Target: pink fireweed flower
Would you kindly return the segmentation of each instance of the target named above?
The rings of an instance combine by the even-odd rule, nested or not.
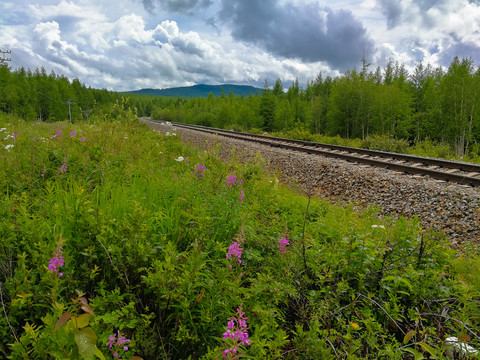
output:
[[[227,344],[228,348],[222,351],[222,355],[224,359],[237,359],[243,356],[239,351],[240,346],[250,346],[251,342],[247,331],[249,330],[246,321],[249,317],[244,317],[245,314],[242,310],[242,304],[237,310],[237,317],[231,317],[227,324],[227,331],[223,334],[223,338]]]
[[[279,245],[280,249],[279,252],[282,253],[287,253],[287,246],[289,246],[289,241],[286,237],[282,237],[279,241]]]
[[[62,137],[62,130],[56,130],[56,132],[55,136]]]
[[[63,175],[66,173],[67,169],[68,166],[66,162],[64,163],[63,164],[63,165],[59,167],[58,171],[58,175],[62,176]]]
[[[238,185],[242,184],[243,180],[244,179],[239,179],[241,180],[237,181],[237,176],[235,175],[229,175],[226,181],[226,188],[229,189],[230,189],[236,185]]]
[[[49,271],[57,273],[60,277],[64,275],[60,272],[59,271],[59,267],[64,266],[64,262],[63,251],[61,245],[59,245],[53,254],[54,255],[49,261],[49,265],[48,267]]]
[[[229,188],[234,185],[236,184],[236,182],[237,176],[235,175],[232,175],[228,176],[228,177],[226,181],[226,187]]]
[[[79,139],[80,142],[85,142],[85,138],[82,137],[80,138]]]
[[[76,131],[74,130],[73,129],[70,133],[70,137],[76,137]]]
[[[239,243],[237,242],[232,242],[234,243],[230,244],[226,257],[227,260],[233,259],[237,258],[236,259],[241,265],[241,257],[243,249],[244,248],[241,248]],[[232,268],[232,264],[228,267]]]
[[[204,173],[206,171],[206,167],[205,166],[198,163],[194,171],[195,177],[196,175],[197,180],[200,180],[205,176]]]
[[[242,202],[243,202],[244,196],[244,190],[241,190],[241,193],[239,197],[239,201]]]
[[[128,346],[123,346],[131,341],[131,340],[126,338],[124,335],[117,330],[117,334],[113,334],[109,336],[109,341],[105,344],[108,345],[109,349],[115,358],[119,357],[118,351],[121,349],[125,352],[128,351]]]
[[[15,141],[18,136],[18,135],[15,131],[12,135],[13,140]]]

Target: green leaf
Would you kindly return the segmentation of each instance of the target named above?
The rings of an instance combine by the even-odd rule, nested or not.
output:
[[[86,359],[88,360],[92,359],[95,353],[97,337],[94,331],[91,327],[87,327],[82,329],[74,331],[74,336],[75,342],[78,348],[79,354],[82,359]]]
[[[432,356],[432,358],[436,359],[437,355],[436,349],[424,342],[418,342],[420,343],[416,343],[419,345]]]
[[[89,325],[90,314],[83,314],[78,317],[72,316],[72,320],[76,328],[80,329],[85,327]]]
[[[412,330],[410,331],[406,334],[404,338],[403,343],[406,344],[410,341],[411,338],[414,334],[415,332],[416,331]]]
[[[404,285],[411,291],[413,290],[411,283],[407,280],[403,278],[391,275],[392,276],[387,276],[382,279],[382,281],[393,281],[396,285],[397,283],[401,283]]]
[[[413,290],[411,283],[407,280],[403,278],[400,278],[399,276],[398,281],[402,282],[405,286],[409,288],[410,291],[414,291]]]
[[[414,355],[414,359],[417,360],[423,360],[425,359],[423,355],[419,352],[415,350],[412,348],[406,348],[402,350],[410,353]]]
[[[98,357],[100,360],[104,360],[106,359],[102,352],[95,346],[94,355]]]
[[[65,353],[62,352],[57,350],[51,350],[50,348],[49,353],[49,355],[55,357],[55,359],[65,359],[66,356]]]

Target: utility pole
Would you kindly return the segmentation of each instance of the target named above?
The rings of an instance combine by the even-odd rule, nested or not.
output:
[[[11,54],[11,50],[6,50],[4,51],[0,49],[0,55],[1,53],[0,62],[0,66],[5,64],[9,61],[11,61],[11,58],[8,58],[4,56],[7,54]]]
[[[68,101],[63,104],[67,104],[69,109],[69,119],[70,123],[72,123],[71,110],[71,104],[75,102],[74,100],[69,99]]]

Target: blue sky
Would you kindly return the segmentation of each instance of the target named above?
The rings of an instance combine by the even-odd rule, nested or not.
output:
[[[384,66],[389,58],[405,64],[410,70],[419,62],[446,67],[455,56],[472,58],[477,66],[480,62],[480,0],[343,0],[331,1],[309,0],[56,0],[2,0],[0,4],[0,50],[12,50],[10,67],[43,67],[49,72],[53,70],[72,79],[76,77],[88,86],[121,91],[145,88],[164,88],[202,83],[215,84],[225,83],[244,84],[262,87],[266,79],[271,85],[279,77],[287,88],[297,77],[302,85],[319,74],[335,76],[360,65],[363,53],[372,65],[372,71],[377,66]]]

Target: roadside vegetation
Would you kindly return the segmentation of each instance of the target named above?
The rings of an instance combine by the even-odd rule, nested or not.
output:
[[[245,164],[234,159],[224,164],[217,156],[215,146],[205,152],[185,145],[176,135],[159,135],[137,121],[135,113],[117,103],[114,117],[92,116],[88,122],[27,122],[12,115],[0,114],[0,344],[0,357],[11,359],[239,359],[354,359],[371,358],[400,359],[445,358],[467,352],[461,345],[480,349],[480,260],[474,245],[466,245],[460,254],[450,248],[446,237],[422,229],[417,220],[378,218],[375,206],[366,209],[355,204],[343,208],[279,184],[275,176],[266,172],[261,156]]]

